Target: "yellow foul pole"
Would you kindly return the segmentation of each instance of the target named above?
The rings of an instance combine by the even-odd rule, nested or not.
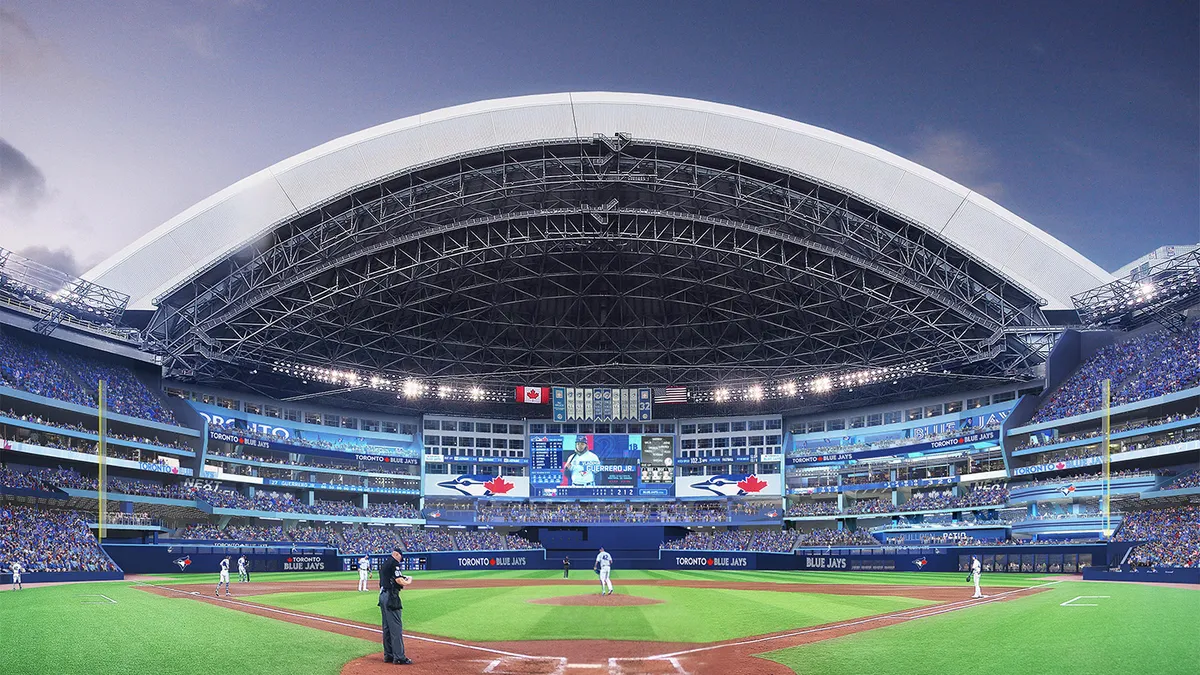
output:
[[[99,379],[98,394],[98,493],[98,539],[101,543],[106,533],[105,525],[106,521],[106,426],[105,411],[106,407],[104,381]]]
[[[1111,494],[1110,477],[1110,461],[1111,449],[1110,445],[1111,433],[1110,419],[1111,399],[1111,379],[1105,379],[1102,384],[1103,412],[1102,422],[1103,438],[1103,506],[1104,534],[1107,538],[1112,535],[1110,502]]]

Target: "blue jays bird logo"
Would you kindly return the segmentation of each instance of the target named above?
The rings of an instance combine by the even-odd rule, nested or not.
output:
[[[914,564],[918,569],[922,569],[929,563],[925,557],[921,557],[914,560]]]
[[[460,475],[450,480],[437,483],[441,487],[455,490],[464,496],[481,497],[487,497],[506,494],[516,486],[502,477],[483,475]]]
[[[182,571],[186,571],[186,568],[191,565],[190,556],[184,556],[171,561]]]
[[[702,482],[694,483],[690,487],[707,491],[719,496],[742,496],[761,492],[768,484],[751,474],[749,475],[722,475],[712,476]]]

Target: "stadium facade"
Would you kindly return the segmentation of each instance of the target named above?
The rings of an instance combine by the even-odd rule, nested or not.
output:
[[[1053,237],[954,181],[866,143],[775,116],[701,101],[629,94],[575,93],[487,101],[423,114],[352,134],[278,163],[205,199],[74,281],[3,251],[0,273],[0,509],[84,539],[103,525],[105,546],[79,559],[68,574],[206,570],[225,552],[248,553],[259,570],[341,568],[360,553],[380,554],[402,542],[411,565],[433,567],[540,567],[604,544],[627,567],[952,570],[981,554],[989,571],[1069,572],[1140,563],[1185,578],[1200,562],[1164,543],[1199,528],[1200,329],[1194,321],[1200,255],[1178,256],[1131,279],[1115,278]],[[98,381],[106,382],[107,415],[99,414]]]

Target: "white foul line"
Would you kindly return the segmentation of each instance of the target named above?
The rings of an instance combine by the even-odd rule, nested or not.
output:
[[[263,610],[287,616],[306,619],[359,630],[381,634],[383,630],[354,624],[341,622],[313,615],[299,614],[289,612],[264,605],[241,602],[224,598],[224,603]],[[549,660],[556,659],[565,660],[564,657],[533,656],[500,650],[493,649],[414,635],[405,635],[405,639],[409,639],[480,651],[488,653],[525,659]],[[180,590],[155,584],[143,583],[142,585],[159,588],[186,595],[194,595],[202,597],[199,593]],[[221,599],[213,597],[216,601]]]
[[[118,604],[116,601],[103,594],[88,594],[77,596],[86,598],[89,597],[99,597],[103,598],[108,603],[114,604]],[[83,601],[83,604],[105,604],[107,603],[96,601]]]
[[[1085,603],[1073,604],[1076,600],[1085,599],[1107,599],[1111,597],[1109,596],[1081,595],[1059,604],[1060,606],[1067,607],[1093,607],[1098,606],[1098,604],[1092,603]]]
[[[991,603],[1011,594],[1040,588],[1060,583],[1060,581],[1054,581],[1035,586],[1012,590],[992,596],[982,602],[974,602],[970,600],[958,601],[932,607],[925,607],[879,616],[798,631],[781,635],[758,638],[732,643],[725,643],[646,657],[641,660],[658,660],[717,649],[747,645],[789,638],[797,636],[864,624],[892,618],[905,618],[918,619],[967,608]]]

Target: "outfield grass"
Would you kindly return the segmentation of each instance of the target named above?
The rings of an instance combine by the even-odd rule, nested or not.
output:
[[[421,590],[414,586],[403,592],[405,628],[417,632],[474,641],[597,639],[685,642],[708,642],[792,629],[933,604],[913,598],[811,594],[647,586],[626,587],[619,592],[665,601],[661,604],[618,607],[589,607],[530,604],[529,599],[596,593],[590,588],[548,585],[495,588]],[[252,598],[257,602],[288,609],[370,623],[380,621],[375,594],[340,591],[271,594]]]
[[[148,673],[175,674],[235,672],[240,673],[294,675],[299,673],[336,675],[346,661],[381,650],[378,642],[333,634],[184,598],[165,598],[132,588],[128,582],[108,582],[29,588],[22,591],[0,593],[0,673],[42,675],[65,673]],[[101,593],[116,601],[116,605],[97,597],[79,597]]]
[[[989,675],[1041,675],[1052,672],[1150,674],[1197,673],[1200,666],[1200,590],[1148,586],[1136,584],[1064,582],[1050,587],[1049,591],[1011,601],[996,603],[771,653],[766,656],[801,673],[902,673],[906,674],[985,673]],[[1110,598],[1084,599],[1078,603],[1095,603],[1096,607],[1063,607],[1059,604],[1081,595],[1104,595]]]
[[[616,569],[611,576],[616,584],[623,580],[667,580],[839,584],[877,584],[923,586],[958,586],[969,589],[963,573],[859,572],[747,571],[633,570]],[[561,570],[473,570],[469,571],[424,571],[410,572],[414,577],[422,579],[502,579],[561,580]],[[287,582],[294,581],[357,580],[357,572],[280,572],[252,574],[253,582]],[[1041,574],[984,574],[984,585],[1029,586],[1045,581],[1046,576]],[[159,583],[216,583],[216,572],[209,574],[203,573],[152,575]],[[571,572],[571,579],[597,581],[597,577],[590,569],[577,569]]]

